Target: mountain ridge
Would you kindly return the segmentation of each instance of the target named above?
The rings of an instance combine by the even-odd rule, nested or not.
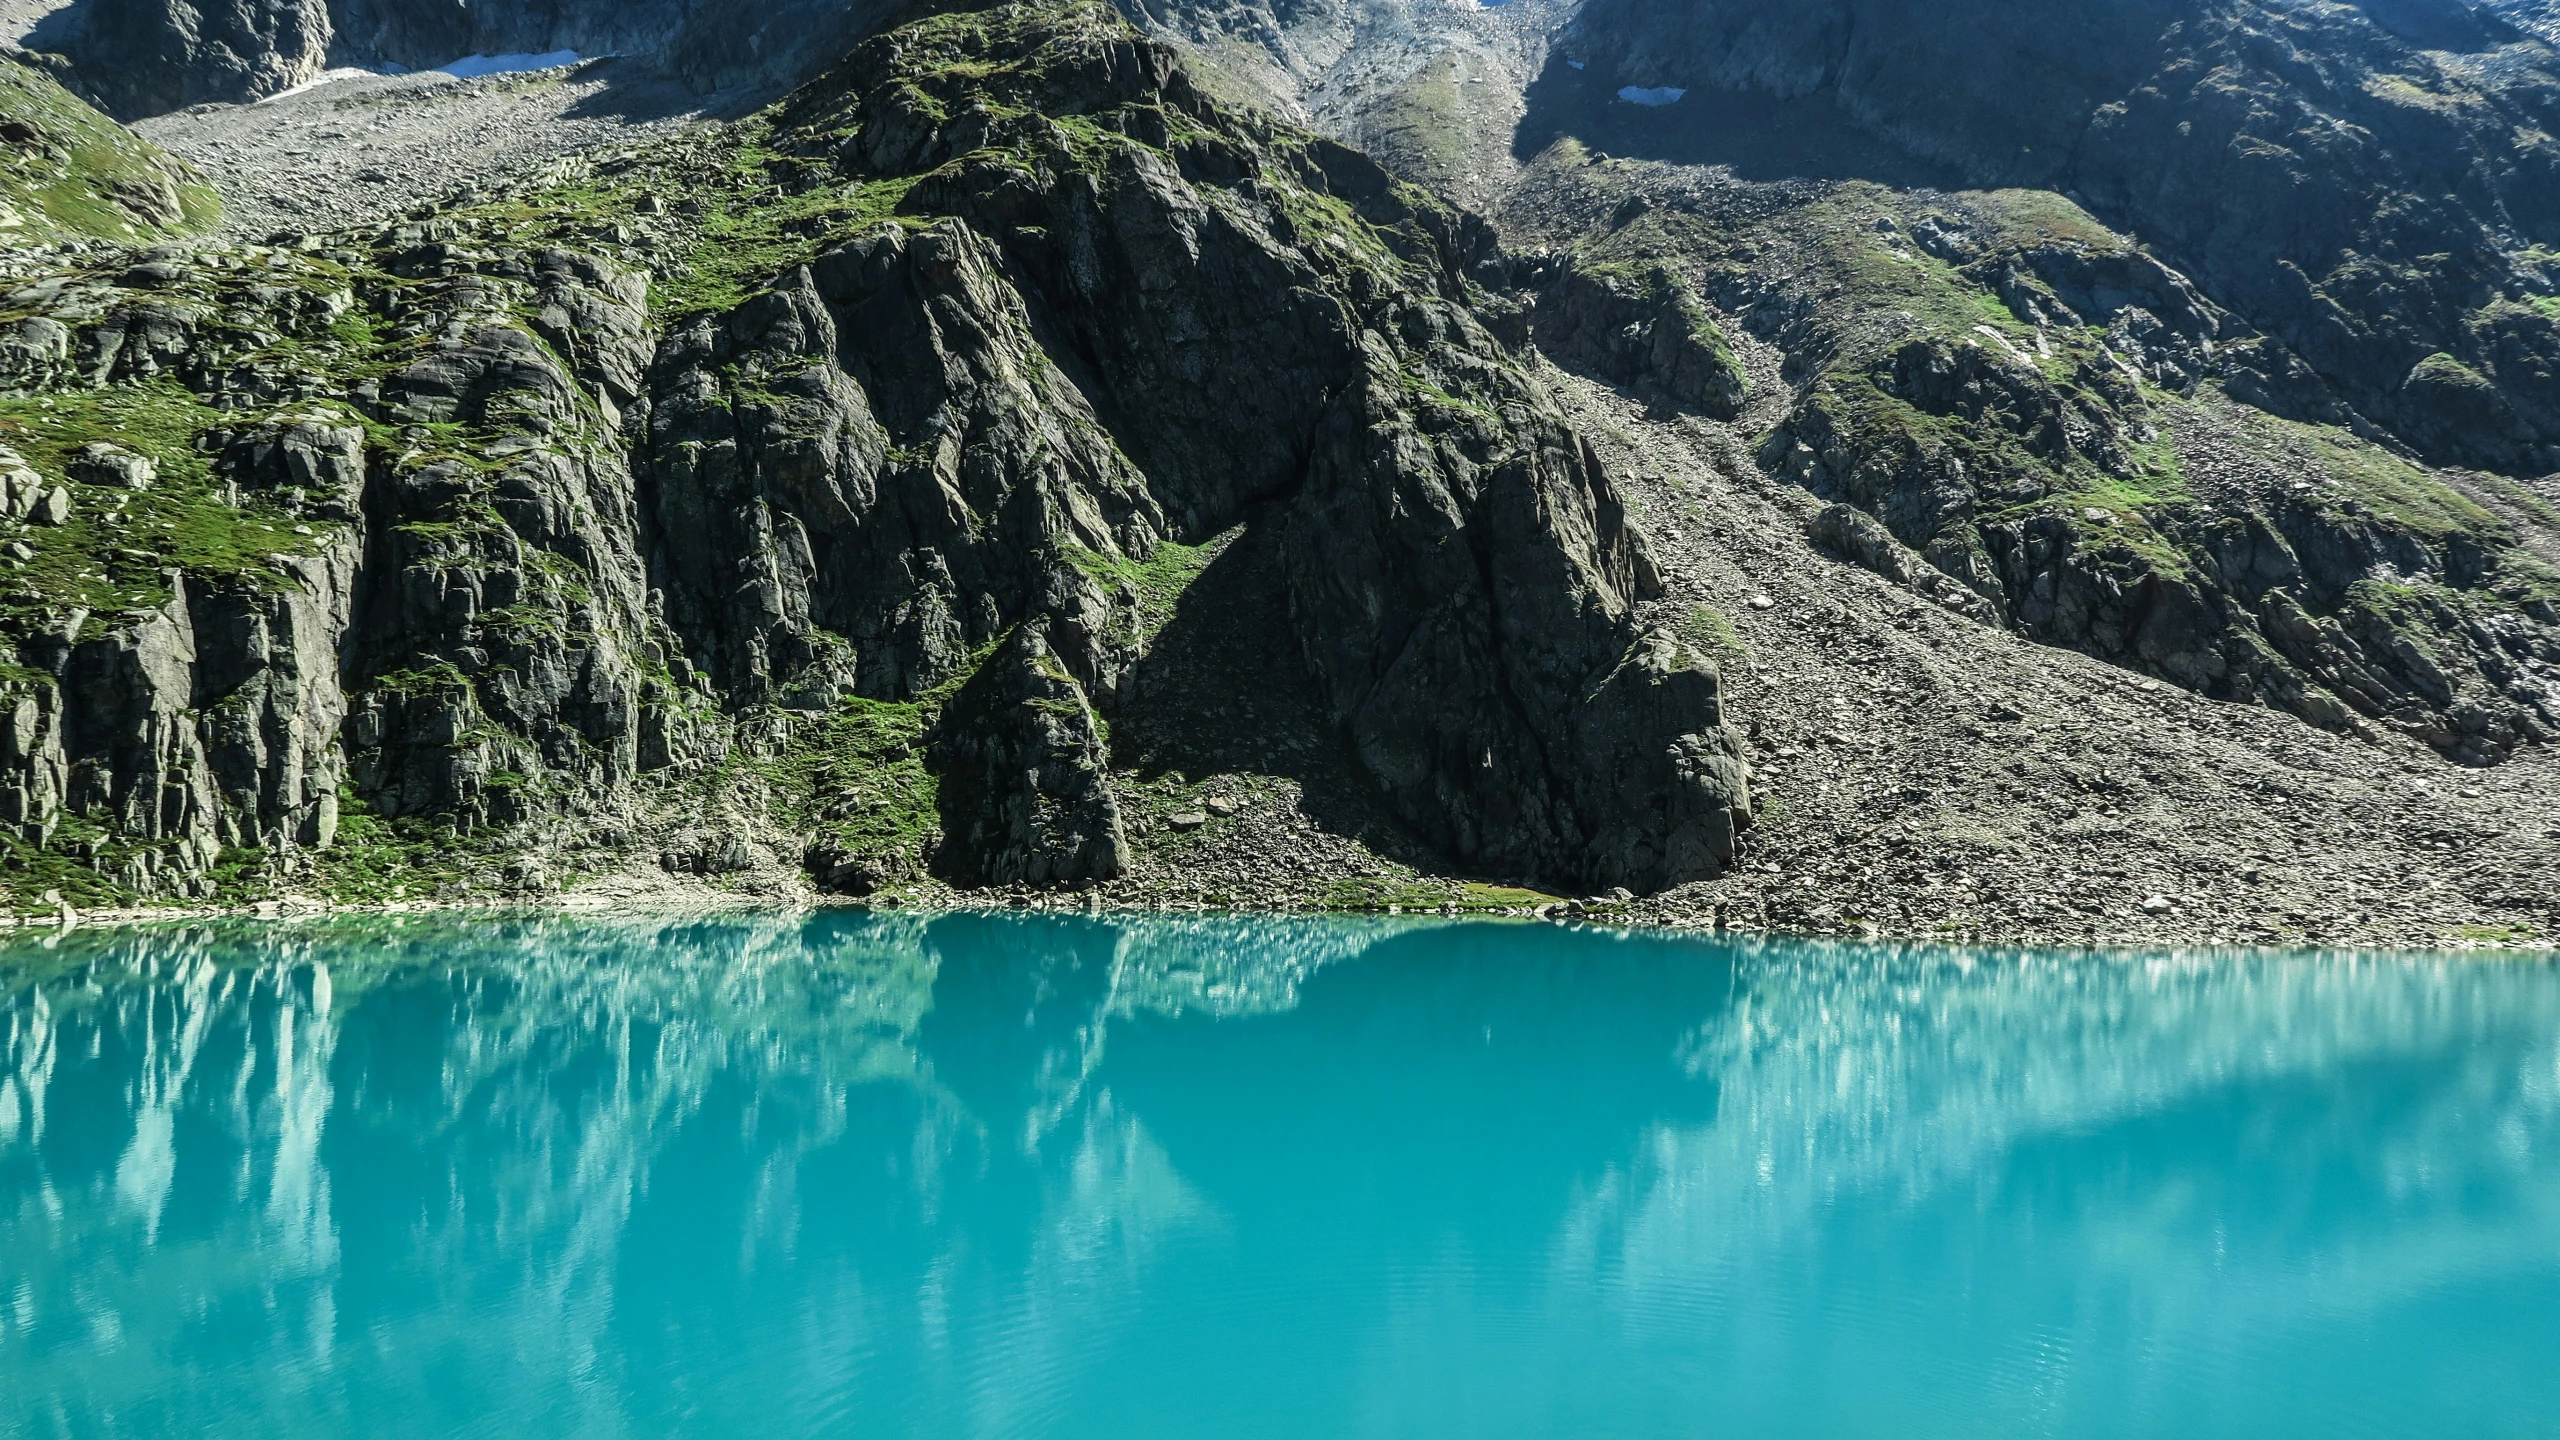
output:
[[[2330,285],[2310,312],[2233,287],[2277,241],[2195,268],[2077,181],[1993,166],[1823,67],[1714,66],[1599,3],[1457,17],[1376,1],[1278,10],[1154,6],[1125,21],[1054,4],[928,14],[885,29],[769,112],[473,179],[386,225],[12,260],[0,373],[32,498],[62,494],[71,524],[21,529],[17,892],[114,897],[594,893],[1106,896],[1518,908],[1616,884],[1649,895],[1614,913],[1708,923],[2069,935],[2259,933],[2514,940],[2550,929],[2548,739],[2560,727],[2559,532],[2533,425],[2541,263],[2492,224],[2512,176],[2406,207],[2407,236],[2455,223],[2481,240],[2341,267],[2454,298],[2430,312]],[[2472,15],[2495,64],[2425,49],[2339,7],[2245,7],[2182,55],[2294,38],[2254,60],[2297,136],[2318,129],[2283,65],[2325,56],[2367,101],[2425,111],[2406,136],[2492,136],[2541,103],[2548,49]],[[231,175],[303,163],[295,138],[407,100],[321,88],[235,126],[219,106],[151,133],[215,139]],[[2369,128],[2321,184],[2383,186],[2408,139]],[[58,442],[42,428],[69,418],[168,476]],[[1378,144],[1431,190],[1257,105]],[[137,514],[193,548],[113,542],[101,525]],[[2449,834],[2487,846],[2479,867],[2438,866]],[[2349,232],[2303,207],[2313,248]],[[2322,341],[2305,313],[2362,326]],[[2310,801],[2285,768],[2331,777]]]
[[[939,865],[965,877],[1091,882],[1126,867],[1088,700],[1131,703],[1140,577],[1167,541],[1202,541],[1265,510],[1286,533],[1288,609],[1314,680],[1390,810],[1459,861],[1526,878],[1656,889],[1729,863],[1749,800],[1710,663],[1628,615],[1650,572],[1591,453],[1461,304],[1483,229],[1331,142],[1227,111],[1193,92],[1170,56],[1091,7],[1054,5],[928,17],[873,40],[764,120],[585,175],[303,250],[158,257],[123,275],[25,288],[0,369],[21,390],[139,381],[207,464],[161,449],[117,464],[166,472],[137,503],[102,469],[34,562],[79,576],[98,601],[67,610],[69,584],[24,586],[16,822],[42,845],[72,815],[114,813],[133,888],[205,892],[225,850],[326,853],[345,809],[507,827],[611,808],[650,772],[724,771],[739,724],[791,736],[964,682],[930,730],[977,810],[913,815],[885,854],[830,842],[824,871],[865,889]],[[305,552],[228,579],[153,569],[173,556],[78,551],[124,512],[220,495],[280,506]],[[641,215],[664,193],[690,197],[661,250],[558,248],[592,210]],[[271,753],[225,766],[223,706],[255,693]],[[213,669],[203,614],[267,635]],[[82,457],[31,442],[29,461],[78,475]],[[996,847],[937,860],[932,830]]]

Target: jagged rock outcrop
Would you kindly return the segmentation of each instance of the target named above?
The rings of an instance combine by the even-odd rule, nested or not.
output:
[[[54,390],[149,443],[147,455],[46,435],[71,513],[31,559],[49,577],[20,597],[42,607],[20,648],[42,733],[15,822],[40,845],[64,822],[104,829],[99,844],[131,852],[137,890],[186,893],[226,848],[283,857],[332,842],[344,790],[378,816],[435,815],[464,828],[601,803],[639,772],[648,623],[631,484],[609,408],[635,399],[648,353],[639,276],[569,251],[429,239],[428,226],[395,226],[326,262],[294,252],[155,250],[111,280],[28,285],[11,298],[47,314],[19,327],[17,384]],[[62,605],[85,587],[155,601],[139,623],[101,622]]]
[[[1627,271],[1574,263],[1568,258],[1540,287],[1532,318],[1532,334],[1541,350],[1561,365],[1593,373],[1619,386],[1647,386],[1674,404],[1728,420],[1736,418],[1749,394],[1749,383],[1719,325],[1689,285],[1663,266],[1649,266]]]
[[[1807,536],[1821,549],[1926,596],[1952,610],[1990,624],[2000,619],[2000,606],[1934,566],[1904,544],[1883,523],[1867,512],[1845,502],[1825,506],[1807,525]]]
[[[1579,12],[1563,43],[1613,85],[1672,86],[1830,99],[1850,121],[1981,186],[2066,191],[2179,266],[2216,303],[2284,345],[2360,416],[2397,433],[2437,461],[2534,475],[2560,468],[2560,323],[2549,314],[2556,278],[2543,258],[2560,238],[2560,150],[2546,140],[2560,105],[2560,63],[2547,43],[2462,0],[2397,0],[2360,6],[2146,0],[1982,0],[1920,8],[1889,0],[1594,0]]]
[[[85,443],[112,412],[135,441],[121,461],[38,426],[18,493],[67,486],[73,515],[30,564],[64,583],[13,591],[27,721],[16,751],[23,843],[46,848],[73,819],[165,893],[255,850],[273,865],[329,843],[343,817],[481,833],[670,804],[694,839],[667,852],[706,874],[770,867],[798,825],[815,880],[859,891],[904,873],[922,851],[963,884],[1085,884],[1126,866],[1100,728],[1163,612],[1161,556],[1242,524],[1279,532],[1296,641],[1385,805],[1458,866],[1561,885],[1662,887],[1727,865],[1749,813],[1747,777],[1711,664],[1633,617],[1656,583],[1607,473],[1532,377],[1471,312],[1490,234],[1346,149],[1206,99],[1160,47],[1096,6],[1027,5],[929,18],[872,40],[773,114],[711,141],[683,140],[565,184],[284,250],[161,250],[19,287],[0,383],[79,404]],[[617,190],[657,238],[578,214]],[[127,614],[107,627],[62,609],[76,590]],[[640,199],[686,195],[690,218]]]
[[[661,347],[652,409],[653,511],[671,619],[715,683],[740,701],[822,709],[846,693],[905,699],[955,673],[972,650],[1030,613],[1058,616],[1061,643],[1081,677],[1108,692],[1128,658],[1108,644],[1107,596],[1070,555],[1146,558],[1165,523],[1145,480],[1102,428],[1084,395],[1045,359],[997,250],[962,222],[946,219],[916,233],[888,224],[828,253],[729,315],[698,317]]]
[[[582,254],[431,242],[393,255],[402,329],[434,338],[413,361],[379,379],[368,408],[415,445],[378,466],[367,489],[369,587],[351,639],[351,671],[372,685],[348,736],[364,789],[388,814],[449,813],[500,824],[524,816],[524,779],[540,775],[591,804],[637,776],[651,647],[664,651],[649,620],[634,484],[608,409],[636,397],[642,279]],[[455,454],[436,443],[439,425],[504,437]]]
[[[249,101],[299,85],[326,69],[332,29],[324,0],[91,0],[82,15],[74,61],[83,86],[111,112],[127,118],[164,113],[202,103]]]
[[[944,871],[963,884],[1058,886],[1112,879],[1128,869],[1129,857],[1117,805],[1107,781],[1107,756],[1083,688],[1049,648],[1041,623],[1019,626],[995,649],[943,713],[932,759],[938,773]]]

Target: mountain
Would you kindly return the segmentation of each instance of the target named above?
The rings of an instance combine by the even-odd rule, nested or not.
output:
[[[1390,811],[1462,864],[1557,885],[1658,887],[1717,871],[1749,817],[1743,769],[1706,659],[1630,613],[1655,580],[1607,474],[1468,304],[1488,232],[1347,149],[1202,97],[1166,52],[1093,7],[1041,5],[929,18],[888,32],[757,121],[354,238],[149,253],[122,272],[58,275],[12,292],[0,383],[43,399],[9,403],[1,436],[47,497],[5,602],[19,649],[8,817],[41,854],[73,836],[135,892],[210,894],[228,865],[345,850],[346,817],[514,827],[656,804],[730,803],[787,832],[822,879],[864,890],[932,869],[974,883],[1095,881],[1128,863],[1095,708],[1141,732],[1151,723],[1149,642],[1187,591],[1243,583],[1297,642],[1286,659]]]
[[[193,210],[68,251],[0,250],[0,631],[10,642],[0,800],[18,903],[324,896],[1102,893],[1119,899],[1515,908],[1618,889],[1639,918],[1915,933],[2519,942],[2560,927],[2560,772],[2560,188],[2552,184],[2556,60],[2535,7],[2438,0],[1947,0],[1522,0],[1490,10],[1378,0],[768,6],[747,22],[695,5],[92,0],[39,26],[45,68],[124,115],[269,218],[316,185],[386,218],[252,233]],[[326,70],[557,49],[595,55],[556,114],[523,103],[554,76],[305,85]],[[711,97],[692,121],[623,98],[671,81]]]
[[[1564,47],[1627,85],[1680,85],[1824,101],[1845,120],[1980,188],[2061,191],[2190,276],[2208,296],[2303,359],[2325,389],[2284,396],[2297,418],[2322,418],[2342,404],[2439,462],[2536,475],[2560,468],[2560,330],[2540,302],[2553,292],[2544,249],[2560,235],[2560,153],[2549,128],[2560,113],[2560,65],[2547,45],[2456,0],[2375,0],[2367,5],[2197,4],[2190,0],[2032,4],[1991,1],[1928,9],[1851,0],[1786,8],[1786,28],[1771,28],[1765,4],[1595,0],[1577,16]],[[1993,78],[1991,104],[1935,79],[1958,65]]]

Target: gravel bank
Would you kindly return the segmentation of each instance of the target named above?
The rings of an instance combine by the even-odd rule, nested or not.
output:
[[[392,76],[354,74],[252,105],[205,106],[141,122],[139,132],[209,175],[226,202],[228,232],[243,237],[334,229],[377,221],[565,156],[634,142],[750,111],[769,97],[733,92],[703,96],[650,72],[641,63],[605,58],[562,68],[462,80],[437,72]]]

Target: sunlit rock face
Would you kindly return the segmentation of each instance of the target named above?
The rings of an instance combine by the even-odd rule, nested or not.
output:
[[[1975,1419],[2104,1423],[2134,1393],[2172,1422],[2208,1400],[2235,1428],[2286,1411],[2412,1417],[2398,1360],[2492,1378],[2548,1331],[2548,1220],[2560,1198],[2560,982],[2548,967],[2196,954],[2076,955],[1673,941],[1544,927],[1200,918],[1123,922],[966,916],[455,924],[393,921],[85,934],[0,951],[0,1242],[16,1260],[0,1348],[14,1390],[71,1417],[257,1416],[272,1433],[344,1433],[385,1415],[539,1414],[566,1428],[851,1414],[933,1426],[994,1394],[998,1428],[1103,1406],[1138,1433],[1278,1405],[1314,1424],[1449,1405],[1646,1426],[1707,1394],[1743,1420],[1806,1404],[1845,1427],[1970,1396]],[[2489,1379],[2455,1409],[2486,1414],[2518,1397]]]
[[[10,291],[39,309],[0,338],[0,387],[125,434],[147,409],[159,506],[188,506],[189,522],[132,524],[136,491],[103,480],[48,494],[173,552],[178,535],[227,540],[160,561],[136,546],[90,564],[84,524],[17,542],[43,571],[42,593],[0,619],[0,818],[130,895],[211,899],[225,846],[284,876],[330,864],[343,800],[413,836],[428,827],[504,834],[513,853],[587,836],[665,833],[661,868],[868,893],[927,871],[967,888],[1090,886],[1128,871],[1105,729],[1149,698],[1129,682],[1202,573],[1201,551],[1243,527],[1274,547],[1290,667],[1397,820],[1452,864],[1560,893],[1653,892],[1726,873],[1752,820],[1742,738],[1713,658],[1639,612],[1663,582],[1630,518],[1619,478],[1567,418],[1533,360],[1489,327],[1505,323],[1490,227],[1314,134],[1215,99],[1169,48],[1096,3],[1014,4],[923,17],[841,52],[826,74],[740,125],[556,168],[615,195],[475,198],[306,248],[155,252],[109,285],[63,274]],[[10,496],[114,469],[63,447],[38,448]],[[734,760],[780,764],[787,787],[736,783]],[[856,802],[896,767],[900,799]]]

